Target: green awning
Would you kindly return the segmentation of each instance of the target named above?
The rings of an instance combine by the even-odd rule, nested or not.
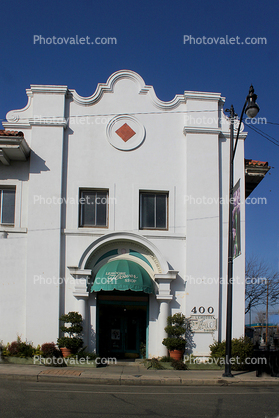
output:
[[[120,290],[121,291],[131,290],[134,291],[142,291],[146,293],[155,293],[152,279],[144,268],[135,262],[121,259],[122,260],[116,260],[109,262],[100,268],[96,275],[94,282],[91,288],[91,292]]]

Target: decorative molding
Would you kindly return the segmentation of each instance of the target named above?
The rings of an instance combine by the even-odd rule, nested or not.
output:
[[[129,151],[133,150],[137,148],[144,142],[145,138],[145,129],[141,122],[139,122],[137,118],[129,115],[121,115],[115,117],[108,123],[107,128],[107,137],[110,144],[115,148],[124,151]],[[117,129],[121,128],[126,122],[130,128],[135,131],[135,135],[134,135],[129,139],[125,142],[116,132]]]
[[[40,118],[41,123],[35,118],[28,118],[28,111],[23,120],[19,120],[21,119],[21,114],[25,112],[29,109],[31,110],[32,100],[35,94],[39,93],[42,94],[61,94],[66,95],[68,90],[67,86],[41,85],[31,85],[30,89],[26,89],[26,93],[28,97],[27,105],[23,108],[9,111],[6,115],[7,122],[2,123],[5,128],[10,129],[27,129],[35,125],[41,125],[62,126],[65,128],[67,125],[64,118],[52,118],[55,119],[59,119],[64,120],[57,123],[45,123],[44,120],[46,119],[51,121],[52,117],[44,117]]]
[[[158,289],[159,291],[157,295],[156,294],[156,299],[163,301],[163,300],[168,301],[172,300],[173,299],[173,295],[171,293],[171,282],[176,279],[178,272],[179,271],[169,270],[167,273],[163,274],[155,274],[155,280],[158,284]]]
[[[80,269],[77,267],[68,267],[69,270],[71,275],[75,278],[75,283],[74,287],[73,294],[76,298],[82,298],[84,299],[89,297],[88,286],[88,281],[91,277],[91,273],[92,273],[90,269]]]
[[[158,294],[157,296],[156,294],[156,299],[160,301],[161,302],[169,302],[173,299],[173,295],[162,295]]]
[[[27,228],[8,226],[0,225],[0,232],[5,232],[9,234],[12,233],[22,233],[26,234],[28,231],[28,229]]]
[[[208,100],[221,101],[223,104],[225,101],[225,97],[222,97],[220,93],[204,92],[194,91],[185,91],[184,94],[186,101],[189,99],[196,100]]]
[[[29,118],[29,122],[30,126],[55,126],[59,127],[60,126],[64,128],[64,129],[67,127],[68,123],[67,119],[66,119],[62,117],[42,117],[38,118]]]
[[[53,94],[61,94],[66,95],[68,88],[67,86],[59,85],[30,85],[30,89],[28,89],[28,92],[31,92],[31,94],[37,93],[41,93],[46,94],[44,93]]]
[[[91,276],[92,272],[91,269],[79,269],[78,267],[74,267],[68,266],[68,268],[70,272],[71,275],[76,278],[82,277],[86,277]]]
[[[106,83],[100,83],[98,84],[95,92],[91,96],[87,97],[83,97],[79,95],[75,90],[69,90],[68,94],[72,97],[75,103],[79,104],[84,106],[93,105],[99,102],[102,97],[104,93],[113,93],[115,84],[119,81],[123,79],[127,79],[133,81],[137,85],[138,89],[138,94],[144,95],[149,94],[152,101],[155,106],[160,109],[165,110],[170,110],[174,109],[182,103],[186,104],[184,95],[176,95],[173,100],[166,102],[162,101],[157,97],[155,92],[153,86],[147,86],[141,76],[135,72],[130,70],[121,70],[112,74],[108,79]]]
[[[17,123],[20,119],[20,113],[22,113],[28,110],[31,106],[32,101],[31,98],[33,97],[32,93],[30,89],[26,89],[26,93],[28,97],[28,101],[25,107],[21,109],[18,109],[9,111],[6,115],[7,122],[2,122],[3,126],[8,129],[13,128],[16,123],[16,129],[27,126],[29,126],[29,122],[28,121],[24,122],[20,121],[20,127]]]
[[[114,233],[109,233],[101,237],[96,239],[84,252],[81,257],[78,265],[80,269],[83,269],[87,264],[92,255],[104,245],[113,243],[117,245],[117,242],[127,241],[135,245],[140,246],[140,245],[147,251],[154,255],[153,256],[157,258],[160,269],[159,271],[166,273],[169,271],[168,263],[155,245],[143,236],[128,232],[112,232]]]
[[[109,259],[123,257],[121,258],[127,259],[129,258],[133,261],[141,265],[145,268],[146,262],[141,263],[139,258],[134,256],[129,250],[135,251],[143,255],[151,265],[152,271],[150,269],[150,274],[153,278],[154,272],[161,273],[161,267],[157,259],[151,251],[144,246],[140,244],[136,243],[132,241],[123,241],[119,240],[109,242],[101,246],[95,251],[87,258],[86,265],[93,268],[101,257],[107,253],[113,250],[117,250],[119,255],[114,255],[107,257],[107,263]],[[122,253],[121,249],[126,246],[126,253]]]
[[[186,135],[187,133],[204,134],[215,134],[219,135],[222,131],[221,128],[213,128],[196,126],[189,127],[191,126],[188,126],[184,127],[184,134]]]

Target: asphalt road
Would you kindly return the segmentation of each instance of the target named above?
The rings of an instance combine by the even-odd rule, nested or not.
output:
[[[95,385],[43,383],[39,382],[7,381],[0,379],[0,418],[74,418],[87,417],[116,418],[185,417],[190,418],[201,417],[224,418],[222,417],[269,418],[279,417],[279,387],[232,387],[206,386],[198,387],[150,386],[146,387],[140,386],[121,386],[105,385],[99,386]]]

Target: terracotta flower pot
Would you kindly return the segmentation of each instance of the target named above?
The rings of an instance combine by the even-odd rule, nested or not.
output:
[[[72,354],[71,349],[65,347],[61,347],[60,349],[64,358],[65,358],[71,355]]]
[[[169,353],[170,357],[174,359],[175,360],[181,360],[183,356],[184,352],[184,350],[171,350],[173,351],[169,351]]]

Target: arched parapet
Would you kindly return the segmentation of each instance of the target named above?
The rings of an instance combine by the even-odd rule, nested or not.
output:
[[[152,86],[145,85],[145,83],[141,76],[135,72],[130,70],[119,70],[111,75],[108,79],[106,83],[99,83],[95,92],[91,96],[87,97],[83,97],[78,94],[75,90],[71,89],[68,91],[68,95],[72,96],[74,102],[80,105],[86,106],[91,105],[98,103],[105,93],[113,93],[116,83],[123,79],[130,80],[136,84],[138,90],[138,94],[149,94],[151,100],[155,106],[159,109],[170,110],[174,109],[182,103],[185,103],[185,99],[184,95],[177,95],[170,101],[165,102],[160,100],[157,96]]]

